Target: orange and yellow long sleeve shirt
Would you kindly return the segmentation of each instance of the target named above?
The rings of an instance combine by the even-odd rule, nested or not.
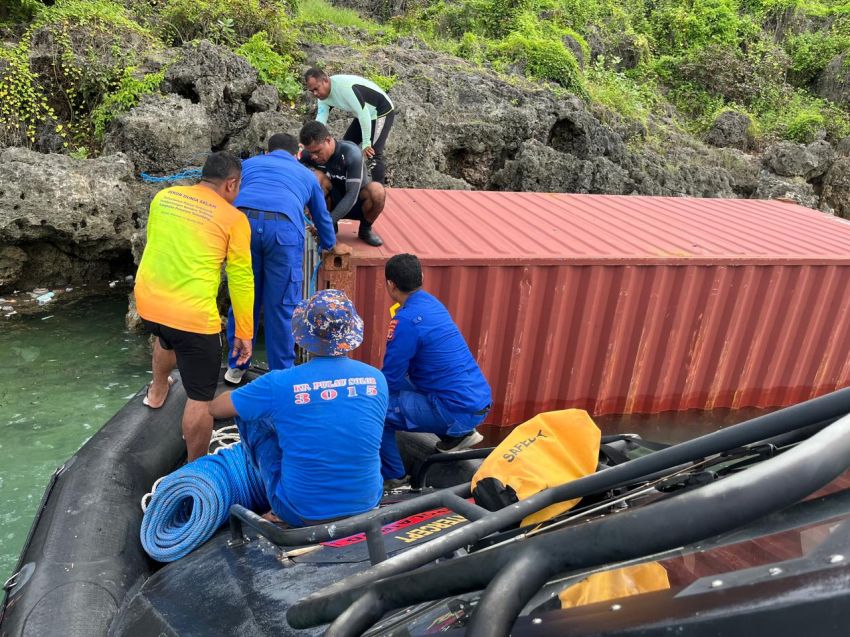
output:
[[[143,319],[184,331],[202,334],[220,333],[221,325],[216,299],[221,280],[221,264],[226,261],[228,285],[236,323],[236,337],[244,339],[253,338],[253,317],[254,287],[250,247],[250,226],[247,217],[209,188],[200,184],[189,187],[173,187],[160,191],[151,203],[147,227],[147,242],[137,273],[135,293],[138,312]]]

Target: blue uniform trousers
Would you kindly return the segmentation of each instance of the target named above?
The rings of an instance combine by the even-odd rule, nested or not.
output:
[[[292,527],[311,526],[325,521],[312,521],[301,518],[289,504],[278,497],[278,486],[281,480],[282,452],[279,443],[274,423],[271,418],[248,421],[242,419],[237,416],[235,419],[244,451],[247,459],[257,472],[264,486],[267,498],[273,512],[282,520]]]
[[[291,319],[295,307],[302,297],[304,236],[291,220],[283,215],[246,209],[251,227],[251,242],[252,262],[255,284],[254,318],[255,336],[262,316],[269,367],[273,370],[291,368],[295,360],[294,340],[291,328]],[[231,355],[235,329],[235,321],[232,308],[228,312],[227,335],[229,346],[228,363],[229,367],[236,367],[236,358]]]
[[[402,478],[406,473],[396,441],[396,431],[404,431],[426,433],[433,433],[439,435],[462,436],[468,433],[484,420],[486,414],[464,414],[449,412],[436,397],[418,392],[408,378],[408,388],[390,395],[380,451],[382,475],[384,479]]]

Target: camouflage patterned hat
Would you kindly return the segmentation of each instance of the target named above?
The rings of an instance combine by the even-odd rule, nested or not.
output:
[[[326,289],[318,292],[308,299],[300,301],[293,313],[292,322],[292,329],[295,340],[301,347],[314,354],[325,356],[339,356],[348,354],[361,345],[363,340],[363,320],[357,313],[353,304],[342,290]]]

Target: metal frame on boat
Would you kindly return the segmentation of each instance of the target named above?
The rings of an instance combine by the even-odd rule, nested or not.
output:
[[[521,547],[517,545],[475,553],[420,570],[425,565],[507,527],[556,502],[591,495],[656,472],[673,469],[685,463],[816,425],[845,413],[850,388],[722,430],[539,493],[508,508],[482,517],[466,526],[373,566],[302,600],[288,611],[287,618],[292,627],[303,628],[333,621],[328,635],[359,635],[390,610],[430,600],[486,589],[469,629],[470,635],[507,635],[514,620],[529,598],[555,573],[641,557],[729,531],[796,502],[832,481],[850,466],[850,416],[843,417],[785,453],[718,482],[633,511],[525,539]]]
[[[721,626],[734,632],[748,621],[761,621],[773,603],[768,591],[784,591],[786,626],[794,626],[820,607],[834,619],[850,607],[850,572],[844,559],[832,562],[822,556],[850,555],[850,530],[845,523],[826,544],[797,563],[781,565],[783,576],[764,579],[764,572],[742,572],[726,577],[720,591],[700,580],[685,593],[651,593],[616,615],[593,607],[537,612],[541,602],[565,581],[606,565],[648,559],[694,541],[727,542],[850,513],[850,495],[845,491],[810,502],[799,502],[850,467],[850,389],[845,389],[678,445],[661,449],[570,483],[551,488],[494,513],[469,502],[468,483],[406,499],[372,512],[317,527],[283,529],[238,506],[232,509],[231,526],[193,554],[162,569],[130,574],[125,563],[114,605],[97,618],[98,634],[195,633],[225,620],[201,615],[208,610],[232,603],[234,593],[250,606],[218,626],[225,632],[269,632],[272,626],[288,634],[315,634],[315,627],[329,623],[328,635],[391,634],[424,609],[459,595],[481,592],[473,614],[456,627],[471,635],[557,634],[565,625],[583,635],[600,634],[660,634],[681,624],[693,635],[710,634]],[[52,634],[71,626],[82,613],[75,612],[97,576],[97,559],[80,571],[61,570],[63,536],[48,532],[67,502],[82,490],[60,473],[21,561],[30,570],[12,582],[5,601],[1,635]],[[119,432],[122,446],[148,458],[152,431],[133,402],[124,417],[118,417],[77,454],[74,472],[91,463],[92,477],[105,475],[95,465],[104,444]],[[468,521],[444,529],[425,540],[388,550],[385,524],[437,507],[448,507]],[[603,499],[537,528],[517,528],[524,517],[555,502],[574,498]],[[360,532],[359,557],[338,561],[329,545]],[[758,584],[743,588],[727,614],[745,622],[733,628],[720,608],[732,599],[721,594],[738,581]],[[212,568],[221,579],[191,593],[199,573]],[[324,542],[323,550],[304,555],[274,547],[296,548]],[[101,537],[81,537],[92,553]],[[82,588],[79,595],[58,595],[67,586]],[[483,452],[454,453],[454,460],[466,460]],[[702,608],[699,620],[686,614],[696,607]],[[447,471],[441,461],[431,463],[432,470]],[[791,599],[796,591],[806,591],[805,600]],[[129,422],[138,428],[140,438],[126,429]],[[114,448],[107,460],[118,461]],[[788,515],[775,513],[789,506]]]

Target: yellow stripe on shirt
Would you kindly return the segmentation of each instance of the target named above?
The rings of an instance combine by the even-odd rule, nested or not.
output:
[[[246,217],[206,185],[199,184],[191,187],[172,187],[159,192],[151,203],[147,229],[147,243],[138,269],[135,292],[139,315],[144,319],[184,331],[203,334],[218,334],[222,327],[216,301],[221,279],[221,266],[226,261],[228,284],[236,322],[236,337],[252,339],[254,289],[250,247],[250,226]]]

